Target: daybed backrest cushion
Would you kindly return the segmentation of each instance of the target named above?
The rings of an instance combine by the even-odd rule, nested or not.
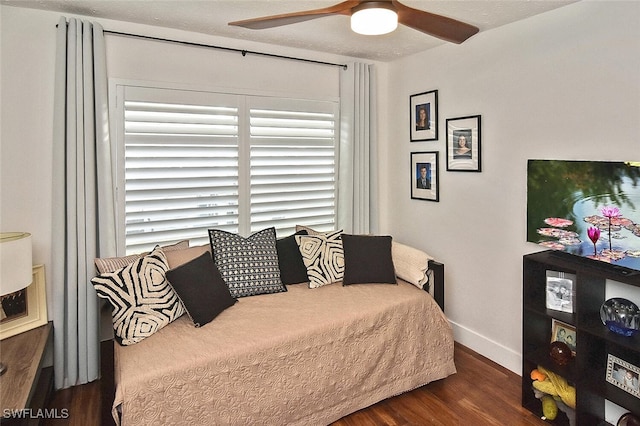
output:
[[[393,241],[392,246],[392,255],[397,277],[398,277],[422,289],[424,285],[428,280],[427,272],[429,260],[435,259],[433,257],[418,249]]]
[[[295,239],[295,235],[307,235],[307,230],[297,231],[294,235],[278,239],[276,243],[280,273],[282,283],[286,285],[304,283],[309,281],[307,273],[307,269],[304,263],[297,243]]]
[[[130,264],[119,270],[99,275],[91,280],[99,297],[108,299],[113,308],[113,324],[115,335],[124,346],[134,344],[150,336],[179,317],[184,313],[184,309],[177,295],[166,279],[166,272],[168,268],[166,258],[162,250],[158,247],[148,255],[142,257]]]
[[[227,286],[215,265],[209,252],[205,250],[200,256],[166,272],[170,284],[178,295],[189,316],[196,327],[200,327],[210,322],[223,311],[236,303],[236,299],[232,297]]]
[[[209,235],[214,261],[234,298],[287,291],[281,280],[276,245],[276,233],[275,228],[271,227],[255,233],[247,238],[223,230],[209,229]]]
[[[149,251],[144,253],[136,254],[119,257],[97,258],[94,261],[97,269],[100,274],[109,272],[113,272],[122,268],[130,264],[144,256],[149,254]],[[184,240],[177,243],[170,245],[160,247],[164,253],[172,251],[179,251],[189,247],[189,240]]]
[[[341,237],[342,230],[312,235],[295,235],[303,261],[307,269],[310,288],[316,288],[336,282],[341,281],[344,275],[344,256]]]
[[[296,225],[295,229],[296,233],[304,232],[308,235],[322,235],[326,234],[330,232],[335,232],[335,230],[321,231],[302,225]],[[340,230],[341,233],[344,230]]]
[[[392,236],[386,236],[354,235],[348,234],[342,234],[342,242],[344,254],[344,272],[343,285],[374,283],[386,283],[397,284],[392,255]]]
[[[211,249],[209,244],[191,247],[180,250],[164,251],[170,269],[176,268],[200,256],[204,253],[211,253]]]

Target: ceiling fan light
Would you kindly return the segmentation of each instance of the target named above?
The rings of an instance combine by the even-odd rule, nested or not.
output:
[[[380,35],[389,33],[393,31],[397,28],[398,22],[397,14],[391,5],[386,2],[365,2],[357,8],[351,16],[351,28],[354,32],[365,35]]]

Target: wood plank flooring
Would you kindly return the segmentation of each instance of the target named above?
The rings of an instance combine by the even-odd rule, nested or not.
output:
[[[521,385],[519,376],[461,345],[455,344],[455,361],[458,372],[450,377],[424,386],[410,392],[388,399],[334,422],[331,426],[367,426],[478,425],[540,426],[547,424],[520,406]],[[88,426],[100,424],[100,382],[96,381],[88,384],[56,392],[48,408],[68,409],[69,417],[65,419],[48,419],[42,423],[46,426]]]

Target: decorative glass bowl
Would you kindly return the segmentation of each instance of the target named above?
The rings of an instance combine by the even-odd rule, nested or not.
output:
[[[561,366],[566,365],[572,360],[573,355],[570,348],[565,342],[555,341],[550,344],[550,356],[553,361],[557,364]]]
[[[600,316],[602,321],[610,331],[625,336],[629,337],[635,334],[640,328],[640,310],[636,304],[624,298],[612,298],[605,301],[602,305],[600,311]]]

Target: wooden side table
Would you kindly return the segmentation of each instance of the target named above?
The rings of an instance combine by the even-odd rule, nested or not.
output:
[[[39,409],[45,409],[53,386],[53,367],[42,368],[47,348],[51,347],[53,332],[52,322],[47,324],[0,341],[0,359],[7,365],[7,370],[0,378],[0,421],[4,424],[37,424],[39,419],[35,418]],[[22,410],[22,415],[11,415]]]

